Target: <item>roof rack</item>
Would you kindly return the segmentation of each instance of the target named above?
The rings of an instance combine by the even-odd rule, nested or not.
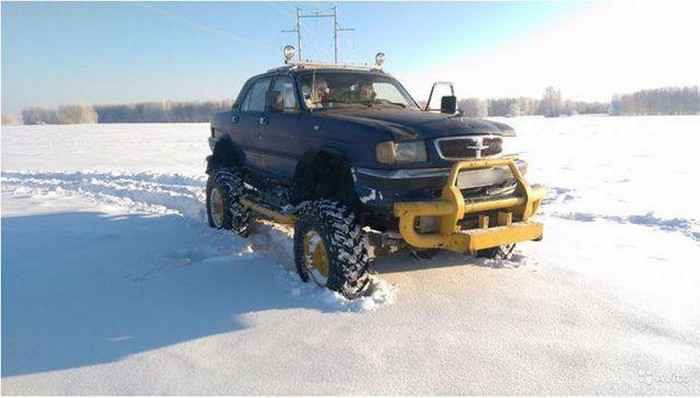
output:
[[[346,64],[331,64],[307,61],[303,61],[296,63],[291,62],[292,59],[295,53],[295,48],[289,44],[283,48],[283,51],[285,64],[284,66],[271,69],[267,72],[276,72],[296,70],[336,69],[340,69],[364,71],[372,71],[383,72],[382,66],[385,60],[385,54],[382,52],[377,53],[375,57],[375,65],[371,66],[366,65]],[[336,63],[337,61],[337,53],[336,55]]]
[[[275,68],[268,70],[268,72],[277,72],[295,70],[305,70],[328,69],[343,69],[348,70],[371,71],[383,71],[377,68],[364,65],[342,64],[316,63],[305,62],[303,63],[291,63],[287,65]]]

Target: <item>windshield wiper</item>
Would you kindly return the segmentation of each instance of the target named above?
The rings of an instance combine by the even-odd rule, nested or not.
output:
[[[379,104],[384,105],[391,105],[398,106],[404,109],[408,107],[404,104],[390,101],[385,100],[381,100],[381,102],[378,102]]]
[[[323,105],[319,108],[314,108],[314,110],[328,110],[336,108],[340,108],[344,106],[350,106],[354,105],[359,106],[367,106],[368,104],[360,102],[354,101],[325,101],[321,102],[313,102],[312,105]]]

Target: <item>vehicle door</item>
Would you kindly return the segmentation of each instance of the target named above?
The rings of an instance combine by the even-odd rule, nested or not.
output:
[[[268,124],[264,127],[262,140],[266,150],[264,154],[266,171],[274,177],[288,183],[293,176],[298,162],[306,150],[303,137],[303,131],[305,124],[303,119],[305,114],[301,112],[293,80],[287,75],[276,75],[268,94],[268,105],[267,112]]]
[[[239,113],[233,115],[232,122],[239,124],[240,138],[240,145],[246,158],[246,166],[256,172],[262,172],[265,168],[264,145],[262,141],[262,137],[263,131],[268,122],[266,111],[266,101],[268,90],[272,80],[269,76],[257,80],[250,84],[249,88],[241,104]],[[239,117],[236,123],[236,116]]]

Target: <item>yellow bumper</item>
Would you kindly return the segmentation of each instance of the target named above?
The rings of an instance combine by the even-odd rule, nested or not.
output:
[[[543,225],[529,220],[535,214],[545,194],[544,187],[532,187],[526,182],[515,164],[515,158],[502,158],[500,159],[482,159],[459,162],[453,166],[440,199],[433,201],[394,203],[394,214],[399,220],[399,231],[406,242],[415,248],[442,248],[457,252],[473,254],[478,250],[524,241],[539,239],[543,233]],[[498,199],[482,201],[467,201],[456,184],[461,171],[490,168],[503,165],[508,166],[516,181],[517,187],[513,196]],[[418,217],[437,217],[439,221],[439,232],[424,234],[415,230]],[[464,228],[462,221],[468,215],[472,223],[471,227]]]

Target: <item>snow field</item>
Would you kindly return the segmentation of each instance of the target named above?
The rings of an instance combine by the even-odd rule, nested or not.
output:
[[[700,268],[700,234],[694,154],[699,142],[700,117],[578,117],[550,119],[524,117],[503,120],[515,127],[530,165],[527,180],[545,184],[550,190],[538,217],[546,224],[544,241],[519,245],[511,261],[493,261],[446,253],[421,262],[404,253],[376,260],[371,296],[350,302],[336,294],[299,281],[293,269],[291,229],[261,220],[248,240],[208,227],[203,213],[207,124],[35,126],[2,127],[2,390],[8,394],[522,394],[622,393],[629,394],[696,394],[700,392]]]
[[[177,175],[142,173],[67,172],[35,173],[3,172],[3,182],[8,188],[3,192],[15,196],[27,195],[33,198],[46,199],[75,196],[89,199],[96,204],[106,204],[136,214],[142,213],[154,216],[175,214],[180,216],[195,227],[202,228],[201,248],[195,256],[201,261],[225,255],[206,245],[214,234],[227,236],[237,245],[243,245],[245,253],[251,254],[261,252],[270,254],[276,261],[283,279],[294,296],[299,296],[302,292],[336,309],[359,310],[372,310],[379,305],[393,302],[397,289],[381,280],[373,280],[368,296],[351,302],[341,295],[301,282],[295,271],[292,242],[293,229],[262,220],[258,221],[249,242],[225,231],[212,231],[206,223],[206,211],[203,205],[205,199],[206,175],[196,178]]]

